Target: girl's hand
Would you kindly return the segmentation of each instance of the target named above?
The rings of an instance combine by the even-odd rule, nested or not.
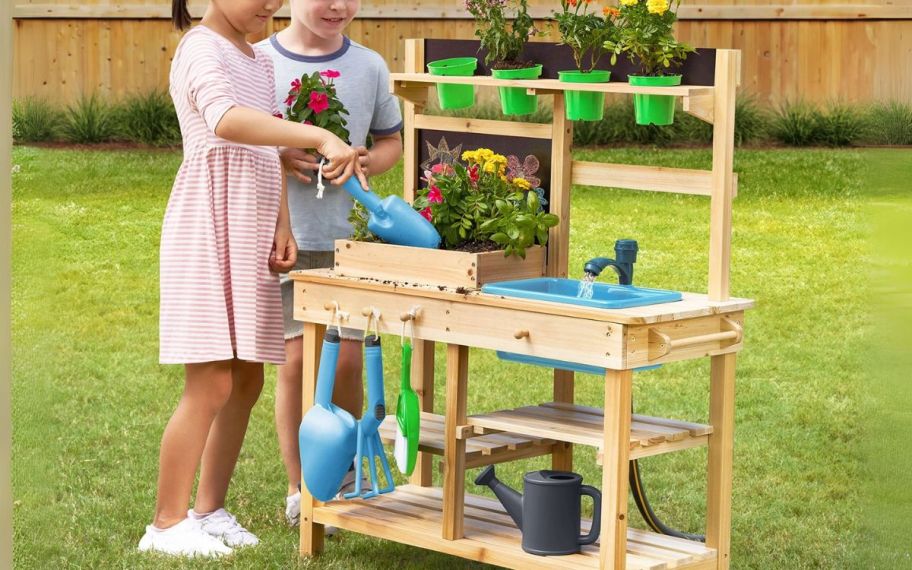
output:
[[[333,134],[327,132],[323,142],[317,150],[325,157],[329,163],[323,167],[323,176],[332,180],[332,185],[340,185],[353,175],[357,176],[363,188],[366,192],[369,188],[366,177],[362,170],[357,151]]]
[[[290,148],[285,147],[281,150],[280,155],[284,169],[294,175],[296,179],[304,183],[311,183],[313,175],[319,167],[317,159],[313,154],[309,153],[302,149]]]
[[[365,176],[369,176],[369,169],[371,158],[368,149],[364,146],[359,146],[354,148],[357,151],[362,172],[363,172]]]
[[[273,247],[272,251],[269,257],[269,264],[270,270],[276,273],[286,273],[293,269],[297,256],[298,248],[293,236],[289,225],[284,223],[279,223],[276,228]]]

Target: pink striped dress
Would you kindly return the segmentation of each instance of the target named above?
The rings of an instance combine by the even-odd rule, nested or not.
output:
[[[222,116],[233,106],[256,108],[271,114],[277,113],[271,58],[256,47],[254,59],[244,54],[226,38],[201,25],[190,30],[180,42],[170,70],[170,92],[177,111],[183,139],[184,158],[173,186],[162,227],[160,267],[160,358],[161,364],[206,362],[236,358],[247,361],[284,363],[284,346],[282,308],[278,277],[269,271],[268,260],[272,247],[280,200],[282,170],[276,147],[243,146],[217,137],[214,131]]]

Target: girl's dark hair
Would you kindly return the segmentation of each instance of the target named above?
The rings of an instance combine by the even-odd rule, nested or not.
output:
[[[191,17],[187,5],[187,0],[172,0],[172,22],[175,28],[182,30],[191,26]]]

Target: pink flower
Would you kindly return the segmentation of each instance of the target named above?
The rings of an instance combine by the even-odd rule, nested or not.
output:
[[[436,186],[431,185],[427,196],[429,203],[443,203],[443,197],[440,189]]]
[[[468,170],[470,180],[473,184],[478,182],[479,178],[479,168],[478,164],[473,164]]]
[[[307,125],[311,125],[312,127],[313,123],[311,122],[306,120],[302,122],[304,123],[302,124]]]
[[[438,163],[433,165],[431,171],[434,174],[452,175],[454,173],[454,169],[449,164],[443,163]]]
[[[292,106],[295,102],[297,98],[297,94],[295,93],[290,93],[286,99],[285,101],[285,105],[288,106]]]
[[[310,93],[310,99],[308,105],[309,108],[318,114],[329,108],[328,96],[324,93],[314,91]]]
[[[424,218],[430,222],[431,220],[432,222],[432,215],[431,208],[427,207],[420,211],[420,213]]]
[[[302,84],[300,80],[300,79],[297,78],[291,81],[291,91],[294,92],[298,92],[301,88]]]
[[[278,112],[274,113],[273,112],[273,116],[280,119],[284,119],[284,117],[282,113]]]
[[[341,73],[335,70],[328,69],[321,72],[320,73],[321,76],[326,78],[333,79],[340,77]]]

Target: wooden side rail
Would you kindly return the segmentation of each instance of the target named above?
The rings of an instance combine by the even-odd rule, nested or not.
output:
[[[743,338],[743,327],[731,319],[722,317],[721,324],[729,329],[718,332],[674,339],[655,328],[650,329],[649,333],[650,337],[649,341],[650,345],[649,357],[650,361],[667,356],[674,350],[707,343],[731,340],[731,344],[739,344]]]
[[[513,121],[453,117],[419,114],[415,114],[415,128],[420,129],[503,136],[510,136],[548,140],[552,139],[552,128],[550,124],[528,123]]]
[[[712,196],[712,172],[707,170],[686,169],[580,161],[572,161],[572,184],[649,191],[709,196]],[[737,195],[737,175],[733,175],[732,197]]]

